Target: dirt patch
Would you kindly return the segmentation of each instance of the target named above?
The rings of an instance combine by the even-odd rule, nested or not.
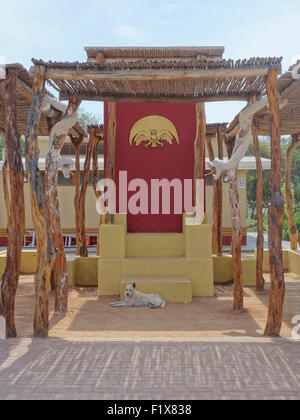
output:
[[[98,299],[96,289],[71,288],[69,292],[69,310],[67,316],[62,318],[54,313],[54,294],[50,295],[50,336],[64,338],[130,339],[192,339],[229,337],[262,337],[267,317],[269,293],[269,279],[267,275],[266,291],[257,294],[254,288],[245,288],[245,309],[244,313],[237,315],[233,313],[233,285],[216,286],[214,298],[196,298],[191,305],[168,304],[166,308],[157,310],[137,308],[113,309],[109,304],[120,299],[116,297]],[[32,336],[32,328],[34,309],[34,291],[33,276],[22,276],[18,291],[16,306],[16,319],[19,338]],[[286,277],[287,289],[282,332],[282,336],[291,338],[292,318],[296,315],[300,315],[300,278],[288,273]]]

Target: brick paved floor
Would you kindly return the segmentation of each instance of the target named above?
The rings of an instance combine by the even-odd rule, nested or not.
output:
[[[294,342],[283,339],[273,340],[265,340],[237,339],[217,341],[179,342],[128,342],[82,341],[55,339],[43,340],[19,339],[0,342],[0,399],[169,399],[293,399],[300,399],[300,342]]]

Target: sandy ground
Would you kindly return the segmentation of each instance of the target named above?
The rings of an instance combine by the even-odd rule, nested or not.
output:
[[[50,297],[50,337],[85,339],[145,340],[180,340],[184,339],[193,340],[208,338],[224,338],[261,337],[266,323],[269,292],[269,277],[266,275],[266,290],[261,293],[256,293],[255,289],[245,288],[245,311],[241,314],[236,314],[232,312],[233,300],[233,286],[216,286],[214,298],[196,298],[191,305],[168,304],[166,308],[158,310],[139,308],[113,309],[109,304],[119,299],[117,297],[98,299],[95,289],[71,288],[69,294],[69,310],[67,316],[63,318],[53,313],[54,299],[53,293]],[[32,337],[32,323],[34,311],[34,293],[33,276],[22,276],[18,291],[16,306],[16,317],[18,337]],[[282,336],[291,338],[292,318],[296,315],[300,315],[300,278],[288,273],[286,277],[287,289],[282,332]]]

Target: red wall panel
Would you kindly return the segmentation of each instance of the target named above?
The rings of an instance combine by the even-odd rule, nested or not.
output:
[[[142,178],[151,186],[151,179],[166,179],[171,180],[175,178],[182,179],[193,179],[194,169],[194,144],[196,133],[196,112],[194,104],[168,104],[146,103],[118,103],[117,108],[116,156],[116,179],[118,188],[119,171],[128,171],[128,183],[135,178]],[[129,145],[130,132],[134,124],[142,118],[152,115],[158,115],[169,119],[176,127],[180,142],[179,146],[174,140],[173,145],[166,144],[163,148],[146,148],[142,145],[138,147]],[[157,232],[161,233],[182,232],[182,215],[134,215],[128,214],[128,233]],[[105,126],[107,129],[107,104],[105,104]],[[105,156],[107,134],[105,130]],[[151,202],[149,190],[149,204]],[[134,193],[129,193],[128,198]],[[171,211],[173,209],[171,199]],[[117,211],[119,207],[117,203]]]

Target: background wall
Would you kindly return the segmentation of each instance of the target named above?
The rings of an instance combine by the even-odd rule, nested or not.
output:
[[[151,179],[166,179],[170,180],[177,178],[182,180],[187,179],[193,179],[194,173],[194,145],[196,134],[196,114],[195,105],[191,104],[167,104],[145,103],[118,103],[117,108],[116,160],[116,178],[118,178],[119,171],[128,171],[128,182],[135,178],[142,178],[151,186]],[[175,142],[172,145],[166,144],[164,148],[146,148],[142,145],[138,147],[134,146],[130,147],[129,141],[131,129],[136,122],[142,118],[151,115],[159,115],[169,119],[176,127],[179,137],[180,145]],[[141,232],[182,232],[182,215],[128,215],[128,230],[130,233]],[[105,105],[105,125],[107,128],[107,105]],[[107,139],[107,133],[105,133],[105,144]],[[151,202],[149,190],[149,203]],[[171,209],[173,208],[171,199]]]

